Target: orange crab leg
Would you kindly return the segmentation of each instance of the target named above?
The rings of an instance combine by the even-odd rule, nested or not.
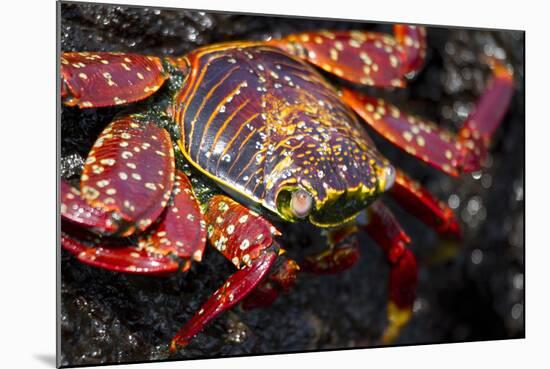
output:
[[[441,128],[436,124],[427,120],[402,112],[395,106],[381,99],[368,96],[346,88],[342,89],[342,97],[364,120],[371,127],[388,140],[412,155],[437,168],[451,175],[456,176],[463,172],[471,172],[479,169],[487,151],[491,135],[500,123],[508,107],[513,91],[513,83],[512,74],[502,65],[493,60],[493,78],[489,82],[485,91],[479,100],[475,109],[457,135]]]
[[[99,52],[82,52],[76,53],[63,53],[61,58],[62,96],[64,104],[70,106],[77,105],[81,108],[104,107],[130,103],[144,99],[150,96],[162,86],[168,75],[164,70],[160,59],[156,57],[145,56],[127,53]]]
[[[364,228],[382,249],[391,267],[389,281],[389,301],[387,311],[389,323],[382,338],[382,343],[388,344],[394,341],[403,326],[409,321],[412,314],[412,307],[416,296],[417,280],[417,265],[415,256],[406,246],[410,243],[410,239],[387,207],[378,200],[368,208],[368,223]]]
[[[333,31],[307,32],[289,35],[280,40],[273,40],[268,43],[310,62],[325,71],[356,84],[384,87],[405,87],[405,75],[419,69],[422,65],[425,55],[426,42],[425,37],[425,29],[421,27],[402,25],[394,25],[394,36],[366,31]]]
[[[187,345],[190,339],[203,329],[205,325],[224,311],[230,308],[248,296],[261,281],[268,276],[276,259],[282,251],[272,237],[280,233],[267,220],[228,197],[221,195],[214,195],[208,203],[205,218],[207,224],[209,242],[239,269],[203,304],[201,308],[178,332],[172,340],[171,351],[175,351],[178,347]],[[291,284],[294,278],[293,271],[290,267],[287,274],[282,273],[278,276],[286,279],[281,282]],[[283,266],[288,267],[289,263],[282,263]]]
[[[396,178],[394,184],[388,193],[407,211],[435,230],[440,235],[446,238],[457,239],[461,239],[461,229],[453,211],[443,202],[438,200],[425,188],[418,182],[412,179],[402,172],[398,170],[396,173]]]
[[[81,193],[89,205],[111,212],[121,226],[120,235],[127,236],[133,233],[136,229],[143,231],[155,221],[166,206],[171,194],[174,180],[174,155],[171,140],[167,131],[147,121],[141,121],[135,116],[123,116],[116,119],[103,130],[87,157],[81,179]]]
[[[305,260],[302,266],[305,271],[318,274],[327,274],[338,273],[348,269],[355,264],[359,257],[359,251],[357,237],[356,237],[358,229],[355,225],[347,225],[337,229],[327,231],[328,237],[328,249],[318,254],[309,256]]]

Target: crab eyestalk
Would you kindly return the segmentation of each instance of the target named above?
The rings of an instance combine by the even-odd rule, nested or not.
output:
[[[310,193],[304,189],[299,187],[284,187],[279,193],[276,200],[279,213],[284,219],[291,221],[297,221],[308,217],[314,207],[314,200]]]
[[[380,192],[386,192],[392,188],[394,183],[396,179],[396,170],[392,165],[388,164],[386,166],[378,168],[378,184]]]

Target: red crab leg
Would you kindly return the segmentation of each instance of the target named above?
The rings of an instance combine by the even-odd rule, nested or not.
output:
[[[172,341],[171,351],[175,351],[178,347],[187,345],[190,339],[203,329],[206,324],[224,311],[230,308],[246,297],[268,274],[280,251],[279,247],[272,237],[279,233],[269,222],[252,211],[225,196],[216,195],[209,201],[205,219],[208,226],[208,241],[239,269],[203,304],[199,312],[195,314],[175,336]]]
[[[333,31],[307,32],[289,35],[280,40],[273,40],[268,43],[310,62],[320,68],[339,77],[354,83],[372,86],[389,87],[403,87],[406,83],[404,76],[420,68],[424,60],[426,44],[425,37],[426,33],[423,27],[400,25],[394,25],[394,38],[390,35],[363,31]]]
[[[160,58],[126,53],[98,52],[86,52],[74,53],[63,53],[61,60],[62,87],[61,92],[65,105],[73,106],[77,105],[81,108],[104,107],[129,103],[144,99],[151,95],[161,87],[168,76],[164,71]]]
[[[418,182],[409,177],[401,171],[396,170],[396,179],[393,186],[388,193],[407,211],[435,230],[440,235],[446,238],[457,239],[461,239],[461,229],[453,211],[443,202],[437,199],[424,187]]]
[[[139,237],[138,246],[129,244],[127,240],[99,236],[74,227],[69,224],[64,224],[64,231],[62,237],[62,246],[77,256],[80,261],[109,270],[124,272],[146,274],[155,274],[175,271],[179,263],[171,256],[176,256],[184,260],[183,271],[189,268],[191,258],[200,262],[205,244],[205,223],[199,205],[194,197],[190,183],[185,174],[177,172],[174,187],[174,194],[159,222],[152,227]],[[103,219],[110,219],[109,214],[100,209],[92,208],[82,200],[77,200],[78,191],[62,181],[64,190],[73,195],[72,203],[81,206],[72,212],[80,216],[77,218],[71,217],[72,213],[62,212],[63,220],[69,220],[74,224],[98,230],[98,224],[103,224]],[[90,221],[94,219],[99,221],[90,225]],[[92,214],[92,218],[87,218],[85,214]]]
[[[302,264],[304,270],[312,273],[321,274],[329,274],[338,273],[348,269],[355,264],[359,257],[359,253],[358,242],[356,236],[358,231],[356,225],[348,225],[337,229],[327,231],[328,237],[328,249],[323,251],[319,254],[308,256]]]
[[[416,296],[417,278],[417,266],[414,254],[406,247],[410,243],[410,239],[387,207],[378,200],[368,208],[368,224],[364,227],[368,233],[378,244],[382,248],[391,267],[389,281],[389,301],[387,311],[389,323],[382,337],[382,343],[387,344],[392,343],[398,335],[401,329],[410,319],[412,315],[412,306]]]
[[[191,338],[201,331],[207,323],[223,312],[234,306],[254,289],[261,279],[265,277],[269,271],[277,256],[276,252],[265,251],[254,260],[250,266],[240,270],[231,275],[221,287],[204,303],[199,311],[180,330],[172,340],[170,347],[171,352],[176,351],[178,347],[182,347],[186,346]]]
[[[488,147],[491,135],[500,123],[508,107],[513,91],[513,83],[512,74],[502,65],[493,60],[493,78],[488,83],[486,90],[480,98],[475,109],[457,135],[441,128],[435,123],[404,113],[394,106],[380,99],[374,98],[349,89],[343,88],[342,97],[373,129],[406,152],[451,175],[456,176],[463,172],[471,172],[479,169]]]
[[[105,128],[95,143],[86,160],[81,180],[81,192],[84,199],[93,207],[100,208],[107,212],[111,212],[121,226],[119,233],[124,236],[131,234],[136,228],[142,232],[155,221],[166,206],[171,194],[174,178],[174,155],[171,140],[167,131],[147,121],[139,121],[136,116],[123,116],[116,119]]]

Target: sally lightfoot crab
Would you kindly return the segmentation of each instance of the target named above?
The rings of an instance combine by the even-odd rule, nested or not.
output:
[[[82,262],[114,271],[144,274],[161,274],[188,270],[192,261],[201,261],[207,242],[238,268],[172,339],[171,350],[184,346],[212,319],[241,301],[246,309],[266,305],[293,286],[299,264],[287,257],[277,238],[280,233],[272,223],[307,221],[327,231],[328,247],[324,252],[307,257],[300,269],[319,274],[337,273],[352,266],[360,254],[355,234],[363,229],[380,245],[391,267],[389,282],[388,324],[381,341],[389,344],[410,318],[418,280],[415,257],[407,247],[411,241],[379,196],[386,192],[443,237],[458,238],[461,232],[452,211],[415,181],[389,163],[376,149],[365,128],[365,124],[405,151],[452,176],[478,169],[486,154],[491,137],[507,109],[513,89],[512,73],[495,59],[487,59],[494,73],[473,111],[457,134],[439,128],[436,124],[400,111],[397,107],[346,87],[333,87],[317,69],[358,86],[401,87],[421,68],[425,54],[425,31],[422,27],[395,25],[393,36],[363,31],[305,32],[266,42],[229,42],[202,47],[178,58],[103,52],[64,53],[61,59],[62,103],[84,109],[129,104],[102,132],[89,153],[77,188],[63,179],[61,183],[62,245]]]

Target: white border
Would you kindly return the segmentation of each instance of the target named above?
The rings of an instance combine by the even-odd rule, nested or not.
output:
[[[55,135],[55,5],[53,0],[12,1],[0,11],[2,69],[0,76],[2,97],[0,103],[2,110],[0,126],[2,238],[0,242],[0,281],[3,294],[0,301],[0,329],[1,345],[0,366],[8,368],[53,367],[55,351]],[[151,367],[166,368],[216,368],[222,365],[245,368],[298,367],[393,367],[460,368],[466,365],[517,368],[529,362],[547,362],[543,356],[549,329],[548,267],[549,253],[547,216],[548,208],[548,159],[549,117],[542,112],[548,105],[548,11],[534,2],[461,0],[451,2],[410,0],[372,1],[342,0],[309,4],[295,0],[257,1],[235,0],[157,0],[134,1],[124,0],[125,4],[153,5],[175,7],[386,21],[402,21],[433,24],[522,29],[527,30],[527,176],[526,180],[527,218],[527,287],[527,339],[508,341],[330,352],[325,353],[270,356],[125,366],[131,368]]]

